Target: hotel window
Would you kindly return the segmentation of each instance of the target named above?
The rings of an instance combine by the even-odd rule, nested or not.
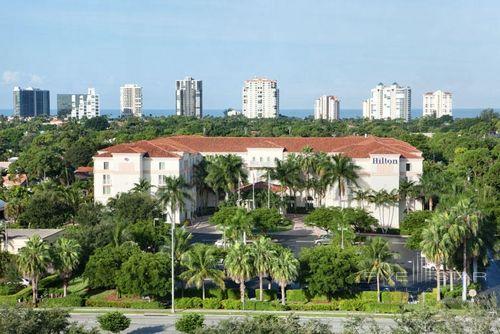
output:
[[[111,193],[111,179],[110,175],[103,175],[103,195],[110,195]]]
[[[411,164],[410,163],[406,163],[406,171],[411,171]]]
[[[165,162],[159,162],[159,170],[164,170],[165,168]]]
[[[106,185],[110,185],[111,183],[111,179],[110,175],[104,174],[103,177],[103,184]]]
[[[108,170],[109,168],[109,162],[104,162],[103,164],[103,168],[104,170]]]
[[[158,182],[159,186],[163,186],[165,185],[165,181],[166,177],[165,175],[158,175]]]

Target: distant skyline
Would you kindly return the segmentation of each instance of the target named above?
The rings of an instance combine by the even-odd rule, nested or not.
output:
[[[323,94],[339,96],[341,109],[361,109],[362,101],[369,97],[371,88],[380,82],[387,84],[395,82],[412,88],[412,108],[421,109],[423,93],[440,89],[452,92],[454,108],[481,108],[500,106],[500,44],[500,2],[491,0],[478,2],[468,1],[350,1],[319,0],[315,1],[257,0],[253,1],[153,0],[140,1],[120,0],[48,0],[42,1],[29,0],[25,1],[4,1],[0,7],[0,109],[12,109],[12,88],[17,85],[50,90],[52,110],[56,105],[56,94],[86,92],[88,87],[95,87],[100,97],[101,109],[120,109],[120,86],[127,83],[135,83],[143,87],[144,109],[175,109],[175,81],[190,76],[203,81],[203,109],[241,108],[241,93],[244,80],[262,76],[277,80],[280,91],[280,109],[313,109],[315,100]]]

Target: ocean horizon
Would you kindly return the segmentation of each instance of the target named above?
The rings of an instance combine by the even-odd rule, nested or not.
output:
[[[453,111],[453,118],[474,118],[480,115],[481,111],[489,108],[455,108]],[[304,118],[312,116],[314,112],[313,109],[280,109],[280,115],[289,117]],[[171,116],[175,114],[175,109],[143,109],[143,116],[159,117],[166,116]],[[362,109],[340,109],[340,119],[358,118],[362,117]],[[224,117],[224,109],[207,109],[203,111],[204,116]],[[100,114],[114,118],[119,117],[120,113],[120,109],[102,109]],[[422,117],[422,109],[412,109],[412,119]],[[7,116],[11,116],[14,112],[10,109],[0,109],[0,115]],[[57,110],[51,110],[51,116],[55,116],[57,114]],[[493,108],[494,110],[498,110],[499,108]]]

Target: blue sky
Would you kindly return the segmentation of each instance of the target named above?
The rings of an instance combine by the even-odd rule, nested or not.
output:
[[[12,87],[16,84],[50,89],[53,109],[57,93],[83,92],[91,85],[101,94],[101,109],[119,108],[119,86],[125,83],[137,83],[143,86],[144,109],[172,109],[174,105],[174,81],[188,75],[204,81],[204,108],[209,109],[232,107],[241,108],[241,89],[243,80],[256,76],[266,76],[279,81],[281,109],[311,108],[316,97],[323,94],[335,94],[341,97],[341,108],[361,108],[361,101],[369,96],[369,90],[379,82],[396,82],[413,87],[413,107],[421,108],[422,92],[444,88],[454,93],[454,106],[467,108],[500,106],[500,1],[409,1],[255,0],[251,1],[225,0],[85,0],[33,0],[18,1],[0,0],[0,109],[12,109]]]

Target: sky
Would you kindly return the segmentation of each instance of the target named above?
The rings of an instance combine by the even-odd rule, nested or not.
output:
[[[143,87],[144,109],[173,109],[175,105],[175,80],[190,76],[203,81],[204,109],[241,108],[241,91],[244,80],[257,76],[265,76],[277,80],[280,91],[280,108],[285,109],[312,109],[314,100],[321,95],[329,94],[340,96],[342,108],[359,108],[377,82],[398,83],[412,88],[412,107],[421,108],[423,92],[441,89],[453,92],[454,108],[500,107],[500,1],[442,1],[374,0],[366,1],[302,0],[206,0],[26,0],[22,1],[0,0],[0,109],[12,109],[12,88],[16,85],[37,87],[51,90],[51,109],[56,109],[56,93],[84,93],[88,87],[95,87],[100,96],[101,109],[119,109],[119,87],[126,83],[137,83]]]

